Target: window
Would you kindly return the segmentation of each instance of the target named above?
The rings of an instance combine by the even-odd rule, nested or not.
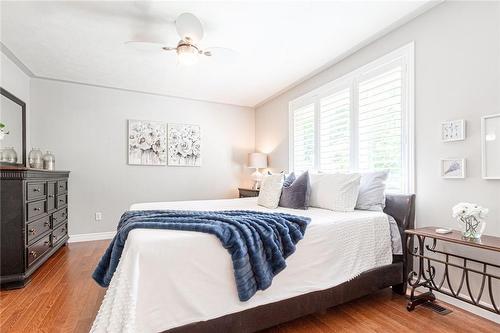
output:
[[[413,192],[413,44],[409,44],[369,64],[290,102],[290,169],[295,171],[316,170],[331,172],[390,170],[390,175],[387,184],[389,192]]]
[[[346,88],[320,99],[319,111],[320,115],[319,122],[319,165],[321,170],[335,172],[345,172],[349,170],[350,166],[350,90]]]
[[[314,168],[314,152],[315,148],[314,139],[315,141],[314,132],[315,121],[314,112],[314,104],[310,104],[294,110],[293,117],[294,121],[293,124],[294,142],[293,146],[294,164],[296,170],[300,170],[302,171]]]

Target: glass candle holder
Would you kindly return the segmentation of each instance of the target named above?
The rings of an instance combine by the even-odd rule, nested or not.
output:
[[[44,156],[43,154],[43,168],[46,170],[55,170],[55,156],[49,151],[48,150]]]

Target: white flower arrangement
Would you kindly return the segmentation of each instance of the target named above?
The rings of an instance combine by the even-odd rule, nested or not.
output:
[[[452,214],[459,222],[463,224],[463,233],[464,237],[469,238],[476,239],[480,237],[484,230],[485,224],[483,220],[487,215],[489,211],[488,209],[472,203],[463,202],[459,203],[452,208]]]
[[[472,217],[481,218],[485,218],[489,211],[487,208],[484,208],[476,204],[463,202],[454,206],[452,210],[454,219],[455,218],[463,218]]]

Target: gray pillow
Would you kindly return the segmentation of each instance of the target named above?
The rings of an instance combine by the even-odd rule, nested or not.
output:
[[[361,175],[360,185],[358,197],[355,209],[377,211],[383,211],[385,204],[385,193],[386,185],[385,183],[388,177],[389,171],[385,169],[384,171],[380,171],[365,173]]]
[[[303,173],[296,179],[294,173],[291,173],[285,180],[282,191],[280,199],[279,206],[288,208],[299,209],[307,209],[309,205],[309,199],[311,190],[310,181],[309,175],[307,171]]]
[[[285,177],[283,185],[285,187],[289,187],[296,179],[294,172],[293,172],[289,174],[289,175]]]

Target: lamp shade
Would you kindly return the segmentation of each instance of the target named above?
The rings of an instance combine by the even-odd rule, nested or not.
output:
[[[267,154],[261,153],[249,153],[248,156],[248,167],[251,168],[266,168],[267,166]]]

